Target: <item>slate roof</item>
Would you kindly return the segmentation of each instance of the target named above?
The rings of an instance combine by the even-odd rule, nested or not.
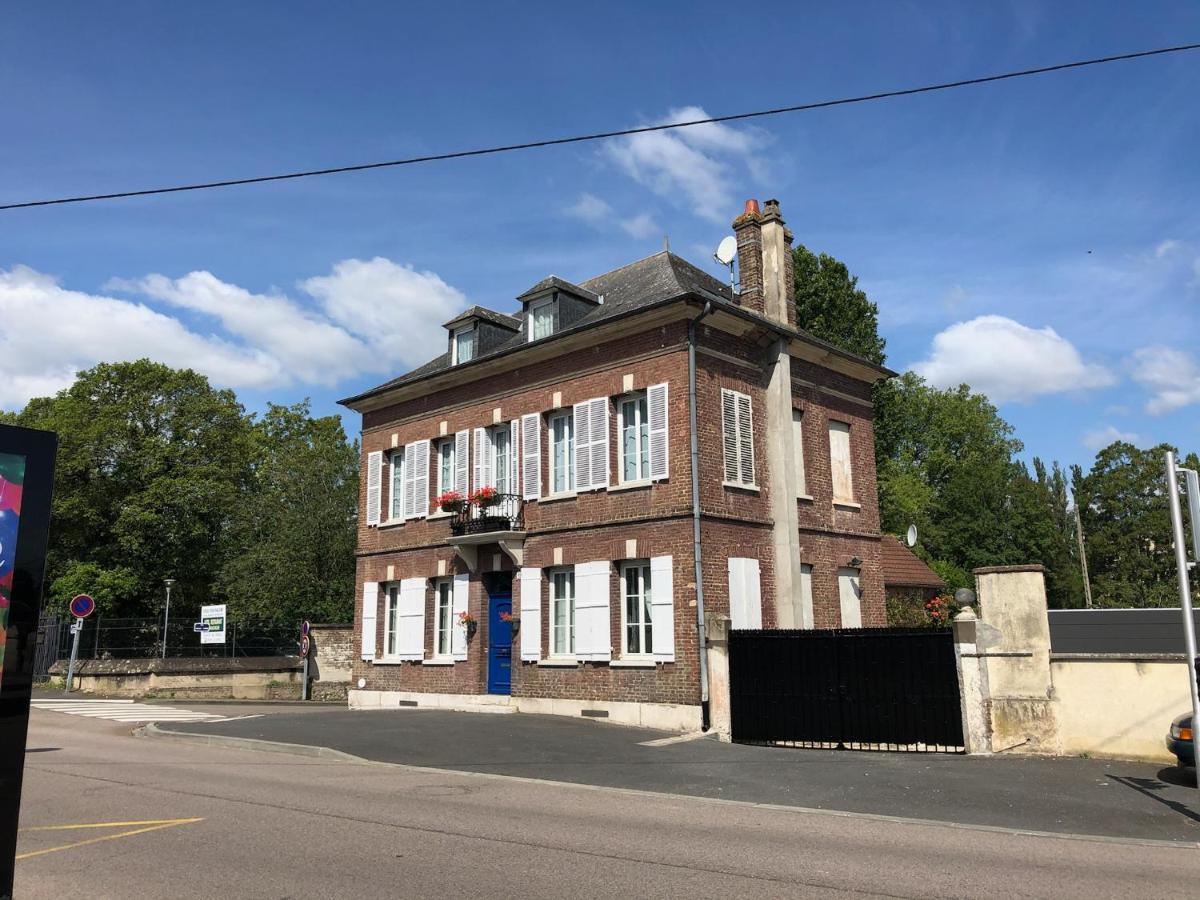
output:
[[[596,307],[566,330],[541,340],[548,340],[630,312],[678,297],[696,295],[732,303],[733,297],[730,287],[687,261],[667,251],[660,252],[587,280],[577,286],[553,276],[541,282],[525,294],[542,290],[553,281],[561,282],[566,290],[581,289],[603,299]],[[513,338],[467,364],[494,357],[529,344],[523,329],[524,312],[509,316],[477,306],[451,321],[455,322],[470,313],[489,316],[491,321],[503,320],[501,324],[518,329]],[[449,350],[406,374],[340,402],[348,404],[377,393],[415,381],[451,367]]]
[[[517,297],[518,302],[552,289],[558,289],[595,302],[599,301],[598,295],[580,286],[553,275],[543,279]]]
[[[905,545],[892,535],[884,534],[881,538],[882,564],[882,574],[885,587],[906,587],[941,588],[946,586],[943,580]]]

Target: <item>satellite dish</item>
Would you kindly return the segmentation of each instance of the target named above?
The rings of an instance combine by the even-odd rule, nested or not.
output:
[[[914,547],[917,542],[918,533],[915,524],[911,524],[908,529],[906,535],[906,545],[911,548]]]
[[[726,236],[720,243],[714,254],[714,258],[723,265],[727,266],[731,266],[736,257],[737,249],[737,245],[736,238],[732,236]]]

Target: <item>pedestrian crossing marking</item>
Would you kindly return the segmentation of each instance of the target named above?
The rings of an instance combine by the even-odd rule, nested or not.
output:
[[[211,722],[224,721],[226,717],[218,714],[142,703],[131,700],[74,699],[64,698],[60,699],[34,699],[30,705],[35,708],[88,718],[96,718],[125,723],[150,722]]]

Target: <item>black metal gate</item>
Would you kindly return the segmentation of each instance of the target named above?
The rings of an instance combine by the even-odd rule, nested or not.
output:
[[[43,613],[39,619],[34,664],[33,683],[44,683],[49,680],[49,669],[60,657],[60,649],[64,636],[68,631],[65,621],[56,616]]]
[[[730,632],[729,653],[732,739],[738,742],[794,745],[807,747],[954,752],[963,750],[961,710],[953,641],[950,630],[881,628],[834,630],[737,630]]]

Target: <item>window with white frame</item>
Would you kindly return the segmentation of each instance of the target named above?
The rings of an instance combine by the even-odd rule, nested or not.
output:
[[[624,398],[619,401],[618,421],[620,457],[619,469],[621,482],[632,482],[650,479],[650,447],[647,402],[646,394],[642,393]]]
[[[510,494],[515,492],[512,482],[512,461],[511,428],[507,423],[493,429],[492,436],[492,441],[494,460],[493,470],[494,486],[499,494]]]
[[[653,642],[651,608],[651,568],[648,560],[622,563],[621,568],[623,632],[622,652],[624,656],[652,655],[653,651]]]
[[[724,480],[727,484],[755,486],[752,411],[751,398],[747,395],[727,389],[722,389],[722,424]]]
[[[473,325],[455,330],[453,334],[453,357],[452,364],[456,365],[467,362],[474,358],[475,352],[475,330]]]
[[[390,466],[391,470],[390,485],[390,510],[389,519],[396,520],[403,518],[403,510],[402,503],[403,497],[404,457],[403,450],[397,449],[390,454]]]
[[[569,492],[575,489],[574,476],[574,458],[575,454],[572,413],[568,412],[552,416],[549,421],[551,449],[551,493]]]
[[[385,634],[384,653],[385,657],[392,657],[397,655],[399,651],[398,641],[399,633],[400,587],[397,583],[388,587],[387,591],[385,623]]]
[[[853,503],[854,499],[852,465],[850,443],[850,430],[851,426],[847,423],[829,420],[830,461],[834,502],[844,501]]]
[[[803,440],[803,412],[798,409],[792,409],[793,462],[796,475],[797,494],[801,496],[807,496]]]
[[[551,656],[569,656],[575,653],[575,574],[573,570],[564,569],[552,572],[550,579],[551,609]]]
[[[437,446],[437,494],[439,495],[455,489],[455,438],[447,438],[440,441]]]
[[[453,582],[448,577],[435,581],[434,646],[434,656],[439,657],[448,657],[452,656],[453,614]]]
[[[528,315],[529,325],[529,339],[533,341],[549,336],[553,333],[554,303],[552,297],[530,303]]]

